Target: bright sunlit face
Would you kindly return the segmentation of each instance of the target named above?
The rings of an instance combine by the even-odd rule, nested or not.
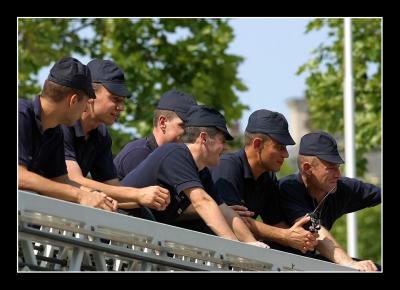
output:
[[[267,171],[278,172],[283,164],[285,158],[288,158],[289,155],[286,146],[282,144],[271,138],[264,142],[259,152],[258,156],[260,165]]]
[[[340,164],[331,163],[320,159],[316,157],[311,164],[311,170],[314,182],[317,184],[315,184],[322,192],[329,192],[333,188],[337,186],[337,182],[341,175],[340,168]]]
[[[96,92],[96,98],[93,102],[93,109],[94,115],[98,120],[98,121],[106,124],[107,125],[111,125],[117,121],[120,113],[124,110],[125,97],[117,96],[108,91],[104,86],[100,86],[100,88]]]
[[[215,138],[210,138],[208,135],[207,141],[204,145],[206,150],[205,154],[207,155],[205,157],[206,161],[206,166],[210,166],[210,167],[218,165],[219,163],[220,158],[224,150],[226,143],[226,139],[223,133],[218,132],[214,137]]]

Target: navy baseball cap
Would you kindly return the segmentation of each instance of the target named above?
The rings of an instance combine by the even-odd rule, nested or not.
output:
[[[124,74],[120,67],[114,62],[109,60],[94,59],[87,64],[91,72],[92,82],[96,83],[100,83],[106,87],[108,91],[110,91],[114,96],[128,97],[131,95],[126,87]]]
[[[50,71],[49,75],[47,79],[51,81],[60,85],[83,91],[91,98],[95,99],[96,97],[95,93],[92,87],[92,81],[91,77],[90,70],[87,66],[83,65],[80,61],[74,58],[70,57],[66,57],[56,62]]]
[[[226,121],[224,117],[221,113],[216,110],[203,105],[198,106],[192,106],[188,113],[188,120],[185,124],[185,127],[215,127],[225,135],[226,140],[232,140],[234,139],[230,134],[227,129],[226,125]]]
[[[302,137],[300,143],[299,154],[309,156],[316,156],[321,159],[331,163],[340,164],[344,163],[344,162],[339,153],[337,148],[337,144],[334,138],[329,134],[323,131],[317,131],[319,132],[308,133]]]
[[[295,143],[290,134],[288,130],[288,123],[285,117],[280,113],[267,110],[261,109],[252,113],[249,117],[247,126],[245,131],[252,133],[261,133],[270,135],[274,139],[280,143],[284,145],[294,145]]]
[[[188,117],[188,112],[192,106],[196,106],[197,103],[192,96],[186,93],[175,90],[170,90],[162,95],[158,104],[157,109],[164,110],[169,110],[175,112],[182,120],[186,122]]]

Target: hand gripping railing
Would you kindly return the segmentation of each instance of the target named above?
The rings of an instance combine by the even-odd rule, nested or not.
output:
[[[20,271],[75,271],[352,271],[352,269],[327,262],[271,249],[266,249],[202,233],[116,213],[109,212],[43,196],[34,193],[18,190],[18,255]]]

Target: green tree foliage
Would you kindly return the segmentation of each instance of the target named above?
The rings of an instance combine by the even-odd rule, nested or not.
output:
[[[381,141],[381,19],[352,19],[352,47],[355,107],[356,156],[357,164],[357,176],[361,176],[365,173],[367,162],[364,154],[380,147]],[[298,69],[297,74],[310,73],[306,79],[307,87],[305,94],[308,102],[313,128],[326,130],[332,134],[343,135],[344,128],[343,101],[344,63],[343,43],[344,45],[343,19],[316,19],[308,24],[306,33],[326,27],[328,28],[329,44],[321,44],[313,51],[314,57]]]
[[[361,211],[357,212],[358,234],[358,253],[360,259],[370,259],[379,264],[381,264],[381,227],[381,205],[370,208],[367,208]],[[333,227],[332,232],[335,238],[342,247],[347,251],[346,230],[347,229],[346,222],[346,217],[344,215],[336,221]]]
[[[198,102],[215,108],[224,114],[229,124],[240,118],[243,110],[249,108],[239,102],[236,92],[248,90],[237,76],[237,68],[244,58],[225,52],[234,36],[228,20],[220,19],[58,19],[22,19],[18,20],[19,54],[19,98],[31,98],[41,90],[37,82],[37,73],[39,69],[50,64],[64,56],[75,54],[88,55],[92,58],[102,58],[114,60],[125,71],[128,88],[132,93],[132,100],[127,100],[126,108],[119,121],[127,128],[135,128],[140,136],[148,134],[152,127],[152,115],[161,95],[166,91],[173,88],[185,91],[195,96]],[[113,130],[113,153],[118,152],[129,136],[117,130]],[[78,32],[88,28],[93,34],[89,37],[84,37]]]
[[[380,147],[381,139],[381,19],[373,19],[352,19],[353,77],[355,104],[355,122],[356,144],[357,176],[363,176],[366,170],[366,165],[365,153]],[[307,25],[306,33],[326,27],[328,31],[328,41],[319,45],[313,52],[314,57],[308,62],[299,68],[297,74],[308,73],[306,81],[307,87],[305,94],[308,102],[313,129],[322,129],[336,135],[343,136],[344,130],[343,102],[344,62],[344,42],[343,19],[316,19]],[[371,259],[379,263],[381,262],[381,205],[371,208],[365,209],[357,213],[358,229],[358,240],[359,258],[366,259]],[[346,249],[346,217],[342,216],[334,225],[332,232],[336,240]]]
[[[289,159],[285,159],[283,164],[282,165],[280,169],[277,173],[277,178],[280,179],[287,176],[292,174],[295,173],[295,169],[291,166],[288,160]]]
[[[32,98],[40,92],[42,84],[38,85],[37,74],[41,68],[49,65],[62,57],[68,56],[74,53],[85,54],[83,47],[85,46],[84,41],[79,38],[77,34],[80,29],[85,28],[79,20],[67,19],[21,19],[18,20],[18,80],[19,98]]]

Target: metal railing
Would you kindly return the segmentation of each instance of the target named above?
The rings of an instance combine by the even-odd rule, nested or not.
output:
[[[18,190],[18,271],[25,271],[353,271],[353,269],[332,263],[271,249],[265,249],[235,241],[228,240],[223,238],[117,213],[113,213],[24,191]]]

